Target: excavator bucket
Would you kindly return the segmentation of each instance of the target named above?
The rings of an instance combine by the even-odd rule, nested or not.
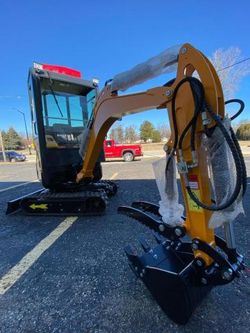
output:
[[[190,243],[181,243],[178,248],[178,244],[174,249],[171,245],[171,241],[163,241],[153,249],[142,246],[145,252],[141,257],[137,256],[135,249],[128,245],[125,250],[127,256],[132,270],[145,284],[160,306],[170,319],[179,324],[185,324],[188,320],[197,306],[211,289],[211,286],[202,285],[198,268],[195,263]]]
[[[220,250],[220,254],[213,248],[198,239],[193,239],[191,243],[180,240],[185,234],[185,228],[180,226],[173,227],[163,224],[158,212],[159,206],[150,202],[133,202],[131,206],[122,206],[118,208],[118,213],[128,216],[141,223],[153,230],[157,244],[153,249],[144,238],[140,237],[139,242],[144,252],[140,257],[135,248],[129,245],[125,247],[125,252],[128,258],[130,267],[137,277],[142,280],[162,309],[170,319],[179,324],[186,324],[195,309],[212,288],[214,286],[228,283],[234,279],[244,267],[243,262],[243,257],[235,251],[233,252],[227,247],[225,241],[217,236],[215,237],[216,245]],[[210,266],[206,266],[201,258],[195,258],[193,251],[195,247],[213,257],[214,261]],[[226,255],[222,255],[223,251]]]

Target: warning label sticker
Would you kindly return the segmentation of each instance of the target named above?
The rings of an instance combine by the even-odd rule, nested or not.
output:
[[[189,178],[189,185],[191,189],[198,190],[199,188],[198,178],[197,175],[190,175]]]
[[[195,182],[189,181],[189,185],[191,189],[197,189],[195,190],[199,189],[198,182]]]
[[[192,200],[188,194],[187,195],[187,199],[190,211],[202,212],[204,210],[199,206]],[[200,193],[200,191],[196,189],[193,189],[192,191],[196,197],[200,200],[201,200]]]

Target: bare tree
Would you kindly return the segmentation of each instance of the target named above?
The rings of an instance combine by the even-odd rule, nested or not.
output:
[[[157,129],[159,131],[161,138],[161,140],[166,139],[168,139],[170,137],[171,133],[170,129],[167,125],[163,124],[158,124]]]
[[[139,137],[137,133],[137,129],[135,125],[131,125],[131,126],[126,127],[125,132],[125,141],[128,143],[132,143],[139,139],[137,138]]]
[[[224,93],[225,99],[233,98],[235,93],[237,90],[240,82],[242,78],[250,73],[250,61],[241,62],[242,58],[242,53],[240,48],[236,47],[231,47],[227,49],[219,49],[215,51],[210,59],[214,66],[217,71],[221,81]]]
[[[124,129],[122,125],[115,125],[115,127],[112,127],[110,130],[109,135],[110,139],[112,139],[119,143],[123,143],[124,141]]]

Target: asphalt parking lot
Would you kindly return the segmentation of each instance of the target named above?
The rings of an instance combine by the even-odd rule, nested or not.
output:
[[[46,250],[38,254],[35,261],[30,263],[29,267],[6,291],[0,288],[0,332],[8,333],[17,332],[34,333],[38,332],[45,333],[56,332],[75,333],[125,333],[202,332],[248,332],[250,320],[250,273],[245,271],[241,278],[226,286],[215,288],[197,309],[188,324],[182,327],[171,322],[161,310],[142,283],[138,281],[130,270],[123,249],[126,244],[137,244],[137,238],[142,234],[152,239],[151,231],[137,222],[117,214],[117,206],[137,200],[144,200],[158,202],[159,197],[153,175],[151,164],[156,158],[152,157],[131,163],[117,162],[108,162],[103,165],[104,178],[116,180],[120,188],[117,195],[111,199],[105,215],[77,218]],[[0,267],[0,280],[43,240],[50,235],[64,221],[66,217],[32,217],[19,214],[5,217],[6,202],[10,200],[40,188],[40,183],[36,181],[35,163],[15,163],[17,164],[0,165],[0,252],[1,256]],[[235,223],[238,249],[246,257],[246,265],[250,267],[249,227],[250,223],[250,185],[244,200],[246,216],[240,216]],[[246,157],[248,172],[248,183],[250,183],[250,157]]]

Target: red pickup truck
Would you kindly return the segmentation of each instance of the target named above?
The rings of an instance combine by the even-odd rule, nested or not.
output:
[[[104,143],[104,148],[105,158],[123,158],[124,162],[129,162],[133,161],[135,157],[143,156],[141,146],[140,144],[118,144],[113,140],[105,140]]]

